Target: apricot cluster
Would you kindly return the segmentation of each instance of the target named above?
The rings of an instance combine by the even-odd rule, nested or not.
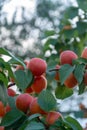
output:
[[[60,53],[60,64],[55,66],[57,67],[56,68],[58,71],[57,71],[55,76],[55,80],[60,81],[60,77],[59,72],[58,72],[61,67],[61,66],[65,64],[69,64],[69,65],[73,66],[73,60],[79,59],[78,58],[78,57],[76,53],[70,50],[66,50]],[[72,88],[76,86],[77,85],[78,85],[77,79],[75,77],[73,73],[73,71],[66,80],[65,79],[64,85],[69,88]],[[81,57],[87,59],[87,47],[83,49],[85,50],[82,51]],[[86,86],[87,84],[87,71],[84,72],[83,81]]]
[[[23,94],[18,95],[18,97],[16,99],[16,107],[20,110],[26,114],[27,114],[27,116],[34,114],[37,114],[38,113],[45,117],[45,121],[46,125],[49,125],[47,126],[54,124],[56,120],[60,119],[58,118],[62,118],[62,117],[61,113],[54,111],[50,111],[48,112],[42,109],[39,104],[38,101],[38,97],[31,96],[30,94],[25,93]]]
[[[27,87],[25,90],[25,92],[30,94],[34,92],[38,94],[42,91],[42,90],[47,88],[47,80],[45,76],[46,71],[47,67],[47,65],[46,61],[40,58],[33,58],[31,59],[29,60],[31,61],[24,61],[25,65],[26,63],[26,68],[30,70],[31,71],[33,76],[34,76],[34,80],[31,86]],[[16,67],[16,71],[19,70],[24,70],[24,67],[21,65],[19,65]],[[15,81],[13,80],[11,79],[11,81]]]

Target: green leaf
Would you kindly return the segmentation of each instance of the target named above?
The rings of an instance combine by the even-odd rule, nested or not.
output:
[[[81,1],[83,0],[77,0],[79,8],[85,11],[87,11],[87,0]]]
[[[64,99],[69,97],[73,94],[73,90],[68,88],[65,86],[60,86],[60,85],[56,88],[55,92],[56,98],[60,99]]]
[[[0,72],[0,81],[2,81],[5,85],[6,87],[8,84],[8,80],[4,73]]]
[[[9,106],[10,104],[11,109],[17,108],[16,107],[15,101],[16,97],[14,97],[8,96],[8,100],[7,98],[8,102]]]
[[[55,109],[55,108],[57,104],[56,100],[52,93],[51,92],[47,90],[43,90],[39,95],[38,98],[38,102],[40,106],[43,110],[48,111]]]
[[[6,114],[3,118],[1,122],[1,125],[6,127],[11,125],[18,121],[24,114],[20,111],[16,109],[12,109],[10,112],[6,113]]]
[[[78,16],[78,8],[76,7],[69,7],[65,12],[65,17],[70,18],[68,19],[72,19],[77,16]]]
[[[28,70],[24,71],[25,70],[17,70],[16,72],[15,70],[15,75],[17,82],[18,87],[23,90],[29,86],[30,86],[33,79],[33,77],[32,73]]]
[[[68,117],[65,118],[65,122],[70,125],[73,130],[83,130],[83,129],[76,119],[73,118],[68,116]]]
[[[79,88],[79,92],[78,90],[79,94],[79,95],[85,92],[86,86],[83,82],[78,86]]]
[[[78,64],[83,64],[81,63],[87,64],[87,59],[83,58],[79,57],[81,58],[79,58],[75,60]]]
[[[44,38],[55,35],[57,33],[53,30],[47,30],[43,33],[45,34],[42,34],[41,38]]]
[[[28,120],[31,121],[33,119],[41,116],[41,114],[34,114],[30,116],[29,116]]]
[[[77,22],[77,29],[79,34],[81,35],[87,32],[87,22],[84,22],[81,21]],[[86,6],[86,8],[87,8],[87,7]]]
[[[7,62],[0,58],[0,67],[3,71],[4,70],[8,71],[9,78],[10,77],[14,79],[15,79],[15,76],[11,68],[11,65]]]
[[[64,82],[72,72],[74,70],[74,66],[70,66],[69,64],[66,64],[62,66],[59,70],[60,80],[61,84],[65,83]]]
[[[64,30],[63,33],[66,39],[71,39],[72,37],[76,37],[75,33],[76,33],[77,30],[75,29],[71,29],[69,30]]]
[[[6,85],[5,87],[4,83],[0,82],[0,102],[1,100],[4,104],[5,106],[7,103],[7,96]]]
[[[45,130],[45,128],[43,124],[39,122],[37,122],[33,121],[29,123],[25,129],[26,130]]]
[[[12,63],[14,61],[17,63],[22,64],[20,65],[24,66],[25,69],[26,67],[22,59],[21,60],[17,58],[10,52],[4,48],[0,48],[0,54],[5,55],[6,55],[12,58],[12,59],[7,62]]]
[[[25,128],[31,127],[29,125],[30,121],[34,121],[34,119],[37,119],[35,118],[42,116],[39,114],[32,114],[34,115],[30,115],[27,119],[28,120],[25,120],[18,130],[25,130]]]
[[[74,75],[80,85],[81,81],[82,83],[84,73],[85,67],[85,65],[83,64],[80,64],[76,65],[76,67],[74,71]]]
[[[59,41],[55,38],[49,38],[46,42],[46,44],[50,45],[54,45]]]

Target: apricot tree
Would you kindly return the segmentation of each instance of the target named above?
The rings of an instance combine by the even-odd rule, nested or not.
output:
[[[81,130],[83,129],[81,125],[79,124],[77,120],[70,116],[64,116],[60,111],[58,108],[59,103],[58,100],[60,99],[62,100],[69,97],[73,95],[74,91],[74,88],[78,88],[78,95],[83,93],[86,91],[87,85],[87,77],[86,79],[87,75],[86,73],[87,69],[87,59],[86,55],[87,53],[87,49],[84,49],[81,56],[80,57],[70,50],[64,51],[60,54],[60,58],[57,65],[53,68],[49,66],[45,60],[46,59],[38,58],[33,58],[26,62],[19,58],[15,56],[7,50],[3,48],[0,48],[0,56],[1,54],[0,61],[0,120],[0,129],[7,130]],[[50,80],[55,80],[56,84],[55,89],[49,88],[48,83],[49,78],[48,77],[48,73],[51,73],[54,72],[54,77]],[[11,58],[7,61],[6,62],[2,55],[6,55],[10,57]],[[13,89],[14,85],[16,85],[17,89],[15,92]],[[62,54],[68,52],[68,55],[65,54],[63,60]],[[32,91],[27,92],[30,87]],[[69,60],[68,58],[69,55]],[[62,59],[62,64],[61,62]],[[12,89],[13,91],[10,90]]]

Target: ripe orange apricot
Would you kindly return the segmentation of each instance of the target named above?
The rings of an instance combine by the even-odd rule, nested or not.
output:
[[[81,57],[87,59],[87,48],[86,46],[82,52]]]
[[[48,125],[50,125],[54,124],[56,120],[57,120],[61,117],[62,117],[61,113],[55,111],[51,111],[47,114],[46,121]]]
[[[44,60],[40,58],[32,58],[29,63],[29,68],[34,76],[39,76],[46,72],[47,65],[45,61],[46,60]]]
[[[74,52],[70,50],[65,50],[67,51],[63,51],[60,55],[60,61],[61,65],[65,64],[69,64],[72,65],[72,61],[78,58],[78,57]]]
[[[46,89],[47,85],[47,81],[45,77],[42,75],[43,76],[39,76],[35,77],[34,83],[32,84],[32,88],[34,92],[39,93],[44,89]]]
[[[27,111],[29,107],[29,106],[33,100],[33,97],[27,93],[22,94],[18,95],[18,97],[16,99],[16,106],[17,108],[25,113],[27,113]]]
[[[1,100],[0,102],[0,117],[3,117],[5,114],[5,108],[3,103],[2,102]]]
[[[18,70],[24,70],[24,67],[22,65],[18,65],[16,68],[16,72]]]
[[[59,72],[57,71],[56,70],[55,80],[59,81],[60,80],[59,76]],[[56,69],[58,69],[59,70],[61,66],[60,65],[56,65]]]
[[[16,70],[24,70],[24,67],[21,65],[17,65]],[[27,61],[24,61],[24,62],[26,66],[27,69],[28,67],[29,61],[25,60]]]
[[[30,107],[30,113],[33,114],[39,113],[42,114],[46,114],[46,112],[40,108],[40,107],[37,100],[39,99],[37,98],[33,99],[33,101],[31,103],[29,109]]]
[[[0,126],[0,130],[4,130],[4,126]]]
[[[34,92],[32,88],[32,86],[28,87],[27,87],[25,91],[25,93],[29,93],[30,94]]]
[[[77,85],[77,81],[73,73],[72,72],[66,80],[65,79],[64,85],[69,88],[72,88],[76,86]]]
[[[84,73],[83,81],[86,86],[87,84],[87,72]]]
[[[6,113],[10,111],[11,109],[11,108],[8,104],[5,108]]]
[[[12,97],[13,97],[17,94],[16,93],[13,89],[9,88],[7,90],[8,95]]]

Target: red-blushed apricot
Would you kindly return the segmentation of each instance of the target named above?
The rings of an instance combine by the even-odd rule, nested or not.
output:
[[[56,70],[55,80],[59,81],[60,80],[59,76],[59,72],[57,71]],[[59,70],[61,66],[60,65],[56,65],[56,69],[58,69]]]
[[[22,65],[18,65],[16,68],[16,72],[18,70],[24,70],[24,67]]]
[[[32,88],[32,86],[29,86],[31,87],[27,87],[25,90],[25,93],[29,93],[30,94],[34,92]]]
[[[37,76],[34,80],[33,85],[32,83],[32,88],[34,92],[39,93],[44,89],[46,89],[47,85],[47,81],[45,77],[43,76]]]
[[[4,127],[5,126],[0,126],[0,130],[5,130]]]
[[[33,97],[27,93],[22,94],[18,95],[18,97],[16,99],[16,106],[17,108],[25,113],[27,113],[27,111],[29,107],[29,106],[33,100]]]
[[[2,102],[1,100],[0,102],[0,117],[2,118],[5,114],[5,108],[3,103]]]
[[[47,114],[46,119],[46,121],[48,125],[50,125],[54,124],[56,120],[57,120],[61,117],[62,117],[61,113],[55,111],[51,111]]]
[[[78,58],[78,57],[74,52],[70,50],[65,50],[67,51],[63,51],[60,55],[60,61],[61,65],[65,64],[69,64],[72,65],[72,61]]]
[[[65,79],[64,85],[69,88],[72,88],[76,86],[78,82],[77,81],[73,73],[72,72],[66,80]]]
[[[12,110],[11,109],[11,108],[8,104],[5,108],[6,113]]]
[[[24,70],[24,67],[21,65],[17,65],[16,70]],[[27,69],[28,67],[29,61],[25,60],[27,61],[24,61],[24,62],[26,66]]]
[[[87,84],[87,72],[85,72],[83,77],[83,81],[86,86]]]
[[[7,90],[8,95],[12,97],[13,97],[17,94],[16,93],[13,89],[9,88]]]
[[[81,57],[87,59],[87,48],[86,46],[82,52]]]
[[[44,60],[40,58],[32,58],[29,63],[29,68],[34,76],[39,76],[46,72],[47,65],[45,60]]]
[[[33,99],[33,101],[31,103],[29,109],[30,107],[30,113],[33,114],[39,113],[42,114],[46,114],[46,112],[40,108],[40,107],[38,103],[38,98],[37,98]]]

